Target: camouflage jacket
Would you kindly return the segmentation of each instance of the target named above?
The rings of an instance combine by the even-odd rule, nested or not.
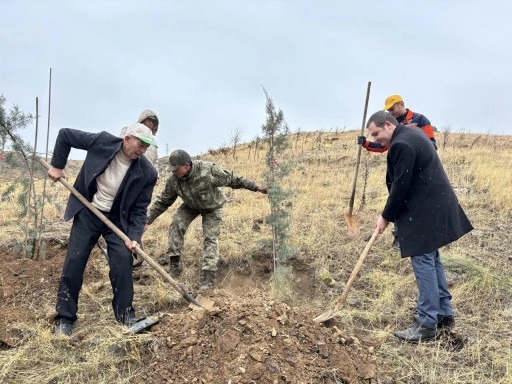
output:
[[[231,171],[221,169],[213,163],[200,160],[194,160],[189,175],[184,178],[179,178],[172,174],[168,178],[164,189],[156,199],[150,208],[147,219],[147,224],[151,224],[154,220],[176,201],[178,196],[182,199],[184,203],[193,209],[200,210],[212,210],[223,206],[226,201],[226,198],[220,187],[230,187],[233,189],[247,189],[253,191],[257,191],[257,185],[253,182],[242,177],[236,175]]]

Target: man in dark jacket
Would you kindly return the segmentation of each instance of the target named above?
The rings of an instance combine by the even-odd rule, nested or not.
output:
[[[385,207],[376,224],[379,234],[383,232],[390,222],[394,222],[397,230],[402,257],[410,256],[419,292],[415,324],[406,330],[395,332],[395,336],[405,341],[414,342],[429,340],[435,338],[436,329],[454,325],[451,295],[448,289],[445,275],[438,249],[458,239],[473,229],[461,207],[445,172],[436,151],[428,137],[423,132],[400,125],[395,118],[385,111],[380,111],[370,117],[367,127],[372,138],[381,145],[388,146],[386,182],[389,194]]]
[[[65,221],[74,218],[68,244],[68,248],[58,289],[56,309],[56,333],[68,336],[72,333],[73,324],[77,318],[79,292],[83,282],[83,274],[91,251],[101,235],[106,239],[110,271],[109,275],[113,291],[112,304],[116,320],[125,325],[133,325],[136,321],[133,306],[132,253],[141,241],[147,210],[157,178],[157,172],[146,157],[142,156],[150,145],[154,145],[151,130],[142,124],[135,124],[127,128],[125,136],[121,138],[106,132],[92,133],[66,128],[61,129],[57,137],[48,175],[54,181],[66,176],[64,171],[71,148],[86,150],[87,155],[73,187],[104,214],[129,237],[129,241],[123,241],[73,195],[69,198],[64,217]]]
[[[431,141],[437,151],[436,141],[434,135],[434,130],[428,118],[421,114],[414,112],[407,108],[405,106],[403,98],[399,95],[392,95],[386,98],[385,103],[384,110],[389,112],[397,121],[400,124],[410,128],[420,128]],[[358,136],[357,143],[363,146],[367,151],[380,153],[388,151],[389,146],[384,146],[375,141],[367,141],[365,136]],[[392,232],[394,236],[392,247],[395,249],[399,249],[399,243],[396,234],[395,228]]]

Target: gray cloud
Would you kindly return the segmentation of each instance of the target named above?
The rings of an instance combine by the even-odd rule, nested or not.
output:
[[[41,119],[46,124],[48,70],[53,69],[50,149],[60,126],[93,131],[107,130],[116,133],[125,125],[134,121],[143,109],[150,108],[160,113],[161,125],[158,137],[161,155],[179,146],[197,155],[229,141],[231,131],[241,129],[245,141],[255,138],[265,120],[263,85],[284,113],[291,129],[315,130],[346,126],[348,130],[360,127],[367,81],[373,81],[369,113],[381,108],[388,94],[400,93],[409,108],[424,114],[439,128],[449,125],[454,130],[512,135],[505,113],[512,95],[508,65],[512,58],[508,47],[512,34],[508,19],[512,6],[508,1],[359,1],[119,1],[23,1],[3,0],[0,18],[2,53],[0,60],[0,93],[27,111],[34,111],[34,98],[39,95]]]

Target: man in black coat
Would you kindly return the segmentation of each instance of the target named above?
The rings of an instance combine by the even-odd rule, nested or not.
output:
[[[83,282],[83,274],[91,251],[100,236],[104,237],[107,243],[108,257],[110,271],[109,275],[113,291],[112,304],[116,320],[121,323],[129,326],[136,322],[133,306],[132,253],[140,242],[146,219],[147,210],[157,178],[157,172],[144,155],[149,145],[154,145],[151,130],[142,124],[135,124],[128,127],[125,135],[121,138],[106,132],[92,133],[66,128],[61,129],[57,137],[48,175],[54,181],[66,176],[64,171],[71,148],[86,150],[87,155],[73,187],[131,239],[125,242],[73,195],[69,198],[64,217],[65,221],[74,218],[68,243],[68,248],[58,289],[56,309],[56,333],[68,336],[72,333],[73,324],[77,318],[79,292]]]
[[[379,234],[383,232],[390,222],[394,222],[397,230],[402,257],[410,257],[419,292],[415,324],[403,331],[395,331],[395,336],[403,340],[411,342],[425,341],[436,338],[436,329],[454,325],[453,312],[451,305],[451,295],[448,289],[444,269],[441,262],[438,249],[458,239],[473,229],[459,203],[434,147],[426,135],[418,128],[411,129],[399,124],[388,112],[380,111],[372,115],[367,123],[367,127],[372,138],[381,145],[388,146],[386,182],[389,194],[385,207],[376,224]]]

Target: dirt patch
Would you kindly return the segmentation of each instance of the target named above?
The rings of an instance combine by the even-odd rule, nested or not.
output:
[[[274,301],[263,291],[254,290],[236,299],[221,290],[214,290],[208,298],[216,302],[218,308],[210,312],[183,312],[165,315],[160,324],[152,328],[159,341],[145,357],[145,367],[134,379],[135,383],[160,383],[164,377],[171,383],[181,383],[196,377],[198,383],[246,383],[259,382],[263,383],[284,382],[295,383],[306,382],[329,383],[367,383],[377,375],[372,353],[379,344],[376,340],[362,339],[336,327],[330,328],[312,323],[313,312]]]
[[[0,256],[2,260],[2,267],[0,271],[0,301],[2,309],[0,320],[0,339],[4,346],[14,347],[21,343],[25,337],[23,329],[19,324],[34,322],[45,316],[38,309],[38,302],[48,300],[55,295],[55,289],[60,275],[62,263],[57,263],[50,259],[34,261],[12,253],[5,253]]]
[[[46,258],[37,261],[26,258],[22,255],[10,252],[0,251],[0,257],[2,261],[2,268],[0,268],[0,301],[2,309],[0,317],[0,341],[10,347],[16,347],[27,337],[23,325],[43,321],[47,321],[50,327],[55,313],[47,311],[47,303],[55,301],[57,288],[65,255],[65,248],[58,244],[48,246]],[[84,275],[84,280],[89,281],[100,278],[101,274],[93,263],[89,263]]]
[[[338,327],[315,324],[312,320],[319,312],[307,308],[290,306],[272,299],[264,289],[270,277],[267,260],[256,260],[242,268],[223,268],[218,288],[206,293],[210,300],[215,300],[215,308],[212,312],[192,311],[183,300],[161,312],[162,321],[153,327],[143,343],[136,348],[139,358],[131,361],[132,369],[122,371],[122,375],[134,383],[255,383],[376,383],[377,372],[374,353],[380,342],[355,335]],[[0,269],[0,294],[2,308],[0,320],[0,351],[20,347],[32,337],[26,324],[43,321],[51,329],[54,312],[48,310],[53,303],[65,253],[63,247],[53,246],[45,260],[33,261],[11,253],[3,253],[2,258],[4,267]],[[86,269],[85,282],[104,279],[104,261],[99,254],[93,256]],[[77,349],[87,356],[94,344],[88,338],[88,323],[84,322],[78,326]],[[109,352],[113,355],[125,359],[133,353],[128,342]],[[307,276],[307,267],[299,263],[296,268],[299,282]],[[111,295],[106,286],[104,295]]]
[[[217,286],[231,295],[236,297],[243,296],[248,292],[252,290],[258,290],[269,291],[271,283],[273,270],[273,263],[270,255],[257,254],[248,259],[228,264],[220,262],[217,281]],[[301,306],[315,300],[322,290],[325,290],[325,286],[321,285],[318,280],[314,278],[313,273],[309,266],[304,262],[297,259],[290,260],[293,280],[291,282],[292,291],[301,293],[299,295],[289,298],[286,304]]]

